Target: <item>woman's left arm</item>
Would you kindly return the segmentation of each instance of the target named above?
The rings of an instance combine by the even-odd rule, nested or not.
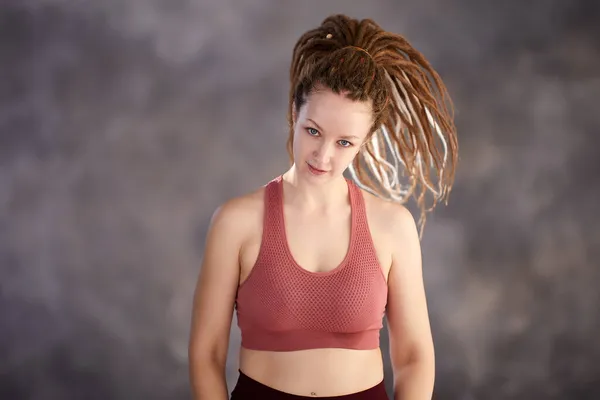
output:
[[[392,227],[394,243],[391,268],[388,277],[388,301],[387,312],[390,346],[390,356],[394,374],[394,400],[428,400],[432,398],[435,376],[435,357],[422,272],[422,259],[420,243],[415,221],[410,211],[402,206],[395,208]]]

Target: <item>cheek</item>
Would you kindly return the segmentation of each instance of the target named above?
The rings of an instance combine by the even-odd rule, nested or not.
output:
[[[310,148],[311,143],[310,142],[310,138],[301,130],[296,129],[294,132],[293,145],[293,151],[296,156],[301,156],[311,151]]]
[[[347,152],[344,159],[345,164],[349,165],[350,164],[353,162],[357,155],[360,149],[353,148],[352,150]]]
[[[336,166],[336,168],[342,170],[346,168],[353,162],[355,158],[358,153],[358,149],[354,148],[347,149],[339,149],[339,150],[334,158],[334,162]]]

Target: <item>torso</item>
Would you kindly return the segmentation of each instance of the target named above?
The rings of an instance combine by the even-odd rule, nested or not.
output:
[[[240,354],[240,369],[248,376],[266,385],[282,391],[298,395],[319,397],[342,395],[361,391],[376,385],[383,379],[383,366],[381,350],[317,349],[287,352],[256,351],[242,348]],[[298,265],[311,272],[326,272],[338,267],[347,254],[350,238],[350,205],[336,213],[307,215],[292,209],[288,204],[284,204],[285,229],[289,249]],[[264,188],[245,196],[244,203],[248,220],[241,224],[247,231],[247,237],[240,251],[240,284],[247,279],[257,259],[260,250],[263,224]],[[388,232],[390,203],[362,191],[370,231],[384,276],[388,276],[391,264],[393,246]],[[340,239],[332,242],[333,236]]]

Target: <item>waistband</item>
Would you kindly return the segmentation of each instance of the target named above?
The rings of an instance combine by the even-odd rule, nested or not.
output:
[[[231,394],[231,400],[248,400],[252,399],[271,400],[298,400],[307,399],[338,400],[389,400],[385,389],[384,380],[375,386],[359,392],[346,395],[322,397],[301,396],[288,393],[272,388],[249,377],[239,370],[239,376],[236,385]]]

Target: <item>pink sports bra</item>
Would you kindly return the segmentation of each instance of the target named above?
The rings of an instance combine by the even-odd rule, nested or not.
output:
[[[368,226],[362,192],[353,182],[347,179],[351,208],[351,236],[349,249],[343,262],[332,271],[315,273],[304,269],[296,263],[289,249],[284,228],[283,199],[283,181],[281,175],[265,185],[265,203],[262,241],[257,260],[247,279],[239,286],[236,298],[237,321],[242,335],[242,347],[249,349],[272,351],[288,351],[321,348],[373,349],[379,347],[379,335],[387,301],[387,284],[377,257]]]

